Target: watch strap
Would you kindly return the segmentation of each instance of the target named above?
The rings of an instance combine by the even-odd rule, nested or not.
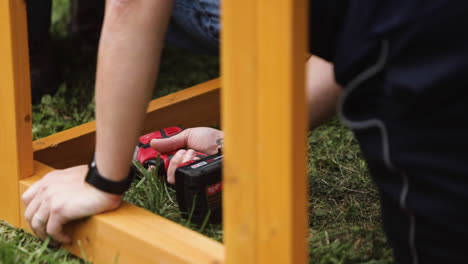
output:
[[[133,180],[135,174],[135,170],[133,166],[130,166],[130,170],[128,176],[124,180],[120,181],[113,181],[105,178],[100,174],[96,165],[94,156],[93,159],[89,165],[89,169],[85,181],[94,187],[102,191],[109,193],[118,195],[122,195],[126,191],[128,190]]]

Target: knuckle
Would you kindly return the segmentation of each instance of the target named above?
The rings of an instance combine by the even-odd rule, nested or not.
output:
[[[48,188],[49,187],[45,184],[43,184],[39,189],[40,192],[46,192]]]
[[[27,211],[26,210],[24,217],[25,215],[25,220],[26,218],[27,222],[31,224],[32,220],[32,217],[31,213],[30,213]]]
[[[63,212],[63,208],[62,204],[56,203],[52,203],[51,206],[50,212],[55,215],[59,215]]]
[[[51,228],[48,226],[46,230],[46,233],[50,236],[54,238],[55,238],[58,232],[58,231],[52,228]]]
[[[22,194],[21,199],[23,203],[26,203],[27,201],[27,199],[26,192]]]
[[[190,138],[191,133],[195,130],[197,129],[195,128],[189,128],[182,131],[183,136],[187,139],[188,138]]]
[[[37,234],[37,232],[39,229],[40,225],[38,221],[32,221],[31,223],[31,227]]]
[[[178,151],[177,152],[174,156],[174,157],[179,158],[183,157],[184,154],[185,156],[186,150],[182,149]]]
[[[50,192],[48,192],[44,194],[44,196],[43,201],[47,203],[48,203],[52,200],[53,196]]]
[[[44,176],[43,180],[47,179],[52,178],[56,175],[57,175],[58,171],[59,170],[55,170],[50,172]]]

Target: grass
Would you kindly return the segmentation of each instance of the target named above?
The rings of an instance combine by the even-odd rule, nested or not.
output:
[[[222,242],[222,227],[218,224],[211,224],[198,226],[192,223],[188,220],[181,217],[176,200],[175,190],[164,183],[156,173],[157,170],[147,171],[142,165],[135,161],[134,163],[141,177],[133,182],[131,187],[124,197],[123,199],[136,205],[147,209],[155,213],[163,216],[169,219],[210,237],[218,241]]]
[[[86,263],[84,260],[78,259],[72,256],[65,250],[48,247],[48,241],[42,241],[36,238],[22,230],[13,228],[3,221],[0,221],[0,264],[14,264],[18,263],[31,264],[43,264],[48,263],[55,264],[62,263],[71,264]]]
[[[381,228],[380,213],[380,205],[378,199],[378,194],[368,174],[366,164],[362,158],[358,145],[351,131],[345,128],[335,119],[309,134],[309,179],[310,203],[309,218],[311,222],[309,246],[310,250],[310,258],[319,263],[392,263],[392,255]]]
[[[368,174],[367,168],[352,133],[335,119],[309,134],[309,190],[310,196],[309,209],[309,254],[312,263],[393,263],[393,258],[381,228],[380,210],[377,192]],[[43,97],[41,103],[33,106],[33,134],[35,139],[49,135],[94,119],[93,89],[95,66],[95,50],[84,50],[74,47],[74,41],[67,36],[66,29],[68,0],[54,0],[53,19],[54,49],[57,53],[63,70],[64,81],[55,95]],[[210,56],[194,54],[173,48],[168,48],[164,50],[160,75],[154,97],[160,96],[218,76],[218,58]],[[10,227],[7,223],[0,221],[0,263],[85,263],[85,261],[71,256],[63,250],[48,247],[48,242],[39,240],[21,230]],[[158,180],[156,175],[141,169],[142,177],[134,182],[131,189],[125,196],[126,200],[205,234],[222,242],[222,231],[220,225],[208,225],[202,228],[192,225],[180,217],[175,200],[174,191]]]

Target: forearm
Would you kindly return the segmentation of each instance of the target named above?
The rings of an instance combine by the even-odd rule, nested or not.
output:
[[[335,114],[337,99],[341,93],[342,89],[335,81],[334,77],[333,64],[315,56],[311,56],[306,63],[307,84],[307,92],[309,116],[309,128],[313,129],[319,126],[331,118]]]
[[[118,181],[126,177],[137,138],[142,129],[145,113],[155,82],[159,65],[160,55],[167,26],[172,8],[172,0],[107,0],[106,5],[106,11],[99,49],[96,83],[96,123],[97,127],[96,152],[96,160],[100,173],[109,179]]]

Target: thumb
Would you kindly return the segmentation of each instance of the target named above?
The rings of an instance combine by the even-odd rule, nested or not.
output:
[[[158,152],[163,153],[169,152],[173,151],[178,150],[187,146],[188,135],[187,131],[189,130],[187,129],[185,130],[184,130],[178,134],[168,138],[158,139],[152,139],[150,143],[150,146],[158,151]]]

